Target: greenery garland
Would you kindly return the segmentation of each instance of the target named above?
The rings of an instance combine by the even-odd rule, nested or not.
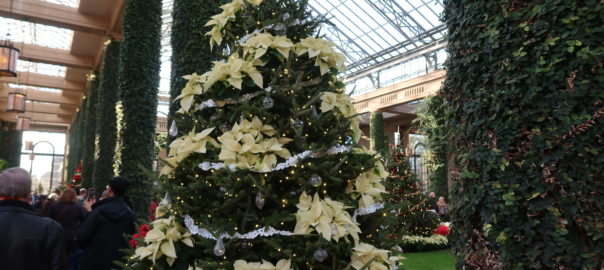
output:
[[[442,94],[447,111],[446,125],[451,131],[447,137],[453,150],[452,162],[449,167],[454,180],[453,242],[458,268],[491,269],[604,269],[604,199],[604,103],[604,6],[600,0],[572,1],[549,0],[535,1],[509,1],[447,0],[445,4],[445,18],[449,31],[447,75]]]
[[[154,158],[154,142],[157,113],[157,98],[159,81],[161,36],[161,25],[162,5],[161,0],[130,0],[125,3],[123,24],[124,32],[124,39],[121,50],[119,89],[119,95],[123,105],[123,129],[121,133],[123,147],[121,155],[121,175],[127,179],[131,184],[128,194],[132,200],[134,209],[140,217],[145,218],[149,217],[149,181],[143,170],[151,170]]]
[[[92,187],[94,182],[93,176],[95,155],[96,151],[96,108],[98,100],[99,84],[98,72],[94,72],[88,84],[88,94],[85,102],[84,113],[85,116],[83,126],[83,141],[82,150],[83,154],[82,159],[82,187]]]
[[[178,115],[174,113],[179,107],[177,102],[173,102],[176,97],[180,94],[187,81],[181,77],[187,75],[194,73],[202,74],[211,68],[211,62],[217,60],[209,45],[210,39],[204,33],[208,31],[202,26],[209,20],[211,16],[219,12],[218,8],[224,0],[220,1],[212,0],[175,0],[173,6],[171,40],[172,52],[171,75],[170,104],[169,118],[180,122]]]
[[[73,122],[69,130],[69,136],[68,138],[69,146],[67,158],[67,163],[66,167],[67,169],[65,183],[74,176],[77,168],[80,162],[82,153],[81,149],[82,129],[82,116],[84,110],[80,109],[77,113]],[[84,106],[81,107],[84,108]]]
[[[103,57],[103,64],[100,79],[99,105],[96,110],[98,142],[98,157],[94,164],[94,187],[99,191],[104,190],[109,181],[114,176],[113,164],[114,166],[114,151],[116,143],[117,134],[116,121],[116,107],[118,87],[118,79],[120,42],[112,40],[106,47]]]

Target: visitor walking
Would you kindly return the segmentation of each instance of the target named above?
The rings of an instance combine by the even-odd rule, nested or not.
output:
[[[107,198],[95,203],[95,199],[84,202],[84,207],[91,212],[86,218],[80,228],[77,235],[77,242],[83,250],[79,260],[80,265],[80,269],[91,270],[106,270],[118,267],[112,262],[122,259],[124,255],[118,250],[130,247],[124,234],[132,235],[135,231],[135,216],[133,211],[124,203],[123,198],[129,186],[128,181],[124,178],[120,177],[116,177],[111,180],[107,189]]]
[[[86,198],[88,192],[87,191],[85,188],[81,188],[79,191],[79,195],[77,197],[77,201],[78,205],[83,206],[83,204]]]
[[[48,218],[38,216],[31,206],[27,202],[31,187],[31,176],[24,170],[20,168],[11,168],[0,173],[0,233],[0,265],[2,269],[21,270],[41,269],[60,270],[67,269],[63,239],[63,232],[61,226],[56,222]]]
[[[64,240],[66,252],[68,256],[68,264],[70,270],[78,270],[78,259],[81,251],[77,246],[75,239],[78,229],[86,216],[87,212],[83,207],[77,204],[77,200],[76,191],[71,188],[66,188],[61,194],[58,200],[58,203],[55,203],[50,210],[49,217],[50,217],[58,222],[62,225],[64,233]]]
[[[52,207],[56,202],[59,196],[55,193],[51,193],[48,197],[39,213],[42,216],[49,217],[50,210]]]

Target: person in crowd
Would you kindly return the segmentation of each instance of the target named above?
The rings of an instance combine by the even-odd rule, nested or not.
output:
[[[54,193],[51,193],[48,197],[43,206],[40,212],[40,215],[47,217],[49,217],[50,210],[52,207],[56,202],[58,198],[58,194]]]
[[[81,206],[83,206],[83,204],[86,198],[87,194],[87,190],[85,188],[81,188],[79,191],[79,195],[77,197],[77,203]]]
[[[441,218],[446,219],[447,219],[448,215],[448,205],[444,197],[440,196],[437,203],[438,209],[438,213]]]
[[[0,233],[0,269],[23,270],[40,269],[63,270],[67,268],[63,239],[63,231],[60,224],[51,219],[39,216],[27,202],[31,187],[31,175],[21,168],[10,168],[0,173]]]
[[[77,233],[77,241],[79,245],[83,250],[79,260],[80,265],[80,269],[93,270],[106,270],[118,267],[113,262],[122,259],[124,255],[119,250],[129,247],[128,240],[123,236],[126,234],[131,234],[135,233],[135,213],[124,202],[123,198],[129,186],[128,181],[122,177],[116,177],[111,179],[107,190],[107,198],[95,203],[94,199],[88,200],[84,203],[84,207],[91,212],[86,218]]]
[[[77,246],[75,239],[78,229],[86,216],[87,212],[83,207],[77,204],[77,200],[76,191],[71,188],[66,188],[61,194],[57,202],[51,208],[48,216],[61,224],[64,232],[64,240],[66,252],[68,256],[68,260],[69,270],[78,270],[78,258],[81,252],[81,251]]]
[[[33,206],[33,207],[37,214],[42,212],[42,209],[46,202],[47,198],[47,196],[45,195],[39,195],[38,199],[36,201]]]

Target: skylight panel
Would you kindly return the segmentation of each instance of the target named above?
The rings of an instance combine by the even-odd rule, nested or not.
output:
[[[27,61],[23,60],[17,61],[17,71],[24,72],[28,72],[45,75],[63,77],[65,76],[66,68],[65,66],[54,65]]]
[[[440,24],[439,18],[432,12],[430,8],[426,6],[423,6],[418,9],[418,12],[422,18],[423,19],[429,23],[426,25],[422,25],[425,29],[429,29],[435,26],[436,25]]]
[[[9,33],[8,37],[13,42],[22,42],[28,44],[32,44],[52,48],[64,50],[68,50],[70,49],[73,37],[73,31],[71,30],[45,25],[32,23],[8,18],[0,17],[0,35],[0,39],[5,39]]]
[[[40,0],[42,1],[65,6],[74,8],[78,8],[79,6],[79,0]]]

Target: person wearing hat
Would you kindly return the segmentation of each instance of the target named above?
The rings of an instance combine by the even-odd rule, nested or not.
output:
[[[109,185],[106,190],[106,198],[95,203],[94,199],[84,202],[84,207],[90,212],[80,227],[77,234],[77,241],[82,251],[82,253],[79,259],[80,269],[93,270],[102,270],[115,268],[119,268],[114,262],[122,259],[124,254],[118,251],[129,247],[128,240],[124,237],[125,233],[129,235],[135,233],[135,213],[124,202],[123,197],[128,189],[129,183],[125,178],[119,176],[110,180]]]
[[[0,268],[14,270],[47,269],[57,270],[67,269],[67,263],[64,246],[63,235],[63,230],[60,224],[51,219],[39,216],[29,204],[28,199],[31,188],[31,177],[28,172],[20,168],[10,168],[0,173]]]

